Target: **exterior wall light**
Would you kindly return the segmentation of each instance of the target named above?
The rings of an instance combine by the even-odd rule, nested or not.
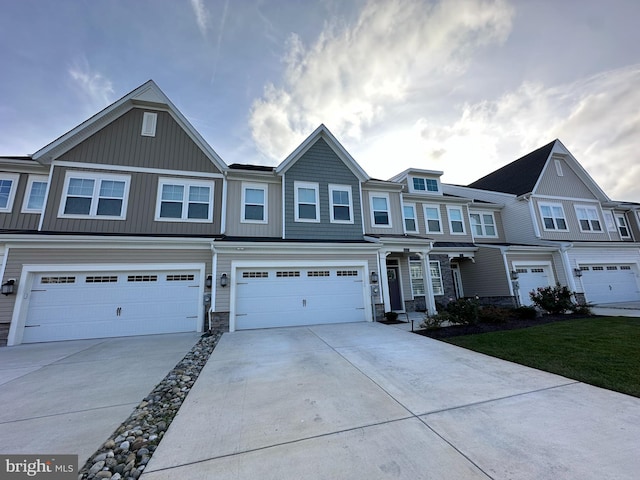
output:
[[[370,275],[370,280],[372,284],[377,284],[378,282],[378,276],[377,272],[373,271],[372,271]]]
[[[6,296],[10,295],[15,293],[15,279],[10,279],[1,285],[1,293]]]
[[[222,273],[220,277],[220,286],[224,288],[225,287],[228,285],[228,277],[227,273]]]
[[[583,274],[581,268],[575,268],[574,271],[575,276],[579,278],[582,277]]]
[[[516,270],[512,270],[510,273],[510,276],[511,280],[518,280],[519,276],[519,274]]]
[[[211,288],[212,286],[212,276],[210,275],[208,275],[206,279],[205,284],[206,288]]]

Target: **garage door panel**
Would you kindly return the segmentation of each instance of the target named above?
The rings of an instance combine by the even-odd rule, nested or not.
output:
[[[593,303],[609,303],[633,301],[640,301],[640,290],[638,284],[637,268],[635,265],[613,264],[608,265],[585,265],[581,266],[582,275],[581,279],[585,295],[587,301]]]
[[[519,295],[521,305],[533,305],[529,293],[540,287],[545,287],[551,285],[550,277],[547,266],[543,265],[534,265],[530,266],[520,266],[515,269],[518,273]]]

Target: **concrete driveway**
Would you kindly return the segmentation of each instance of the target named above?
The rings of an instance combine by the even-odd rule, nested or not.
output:
[[[481,355],[381,324],[361,323],[236,332],[223,336],[141,478],[145,480],[176,479],[380,479],[571,479],[636,478],[640,467],[640,399],[596,388],[565,378]]]
[[[196,333],[176,334],[71,341],[0,347],[0,452],[4,454],[78,454],[80,466],[95,452],[115,429],[127,418],[138,404],[188,352],[201,336]]]

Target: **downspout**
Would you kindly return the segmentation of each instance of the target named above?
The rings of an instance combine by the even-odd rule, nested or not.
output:
[[[535,215],[535,210],[534,208],[532,199],[530,195],[523,198],[527,201],[530,213],[530,217],[532,222],[534,231],[534,235],[539,239],[541,238],[541,235],[536,214]]]
[[[211,296],[211,300],[208,313],[208,321],[209,331],[211,331],[212,312],[215,312],[215,308],[217,285],[217,253],[214,244],[215,240],[211,240],[212,262],[212,275]]]
[[[561,256],[563,266],[567,280],[568,285],[571,291],[576,292],[577,290],[573,272],[570,265],[570,261],[568,255],[568,250],[573,247],[573,244],[568,244],[559,248],[558,250]]]
[[[505,270],[505,273],[507,277],[510,296],[514,297],[515,298],[516,296],[514,292],[513,283],[510,276],[510,270],[508,264],[507,258],[506,257],[507,249],[505,248],[500,248],[501,253],[503,258],[503,262]],[[519,298],[515,299],[519,302]]]

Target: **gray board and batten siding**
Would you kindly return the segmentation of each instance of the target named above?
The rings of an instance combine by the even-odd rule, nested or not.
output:
[[[283,179],[285,187],[285,239],[324,240],[363,240],[359,180],[353,173],[342,161],[324,139],[318,139],[286,172]],[[315,183],[319,185],[320,222],[295,222],[295,204],[294,185],[296,181]],[[328,185],[351,185],[353,212],[353,224],[337,223],[330,223],[330,207]]]
[[[227,180],[227,206],[226,229],[225,233],[230,236],[251,237],[278,238],[282,236],[282,201],[281,184],[274,182],[261,182],[258,180],[247,179],[244,183],[257,184],[263,183],[267,188],[267,207],[266,211],[267,217],[267,223],[258,223],[242,222],[242,180]]]
[[[463,283],[464,294],[468,297],[477,295],[481,297],[494,296],[498,295],[502,296],[506,296],[510,295],[507,272],[505,270],[504,260],[500,249],[480,246],[474,256],[474,263],[470,262],[460,262],[459,267]]]
[[[29,230],[37,231],[40,219],[40,214],[36,213],[21,213],[25,199],[25,193],[29,175],[21,172],[19,179],[11,212],[0,213],[0,230],[31,231]]]

